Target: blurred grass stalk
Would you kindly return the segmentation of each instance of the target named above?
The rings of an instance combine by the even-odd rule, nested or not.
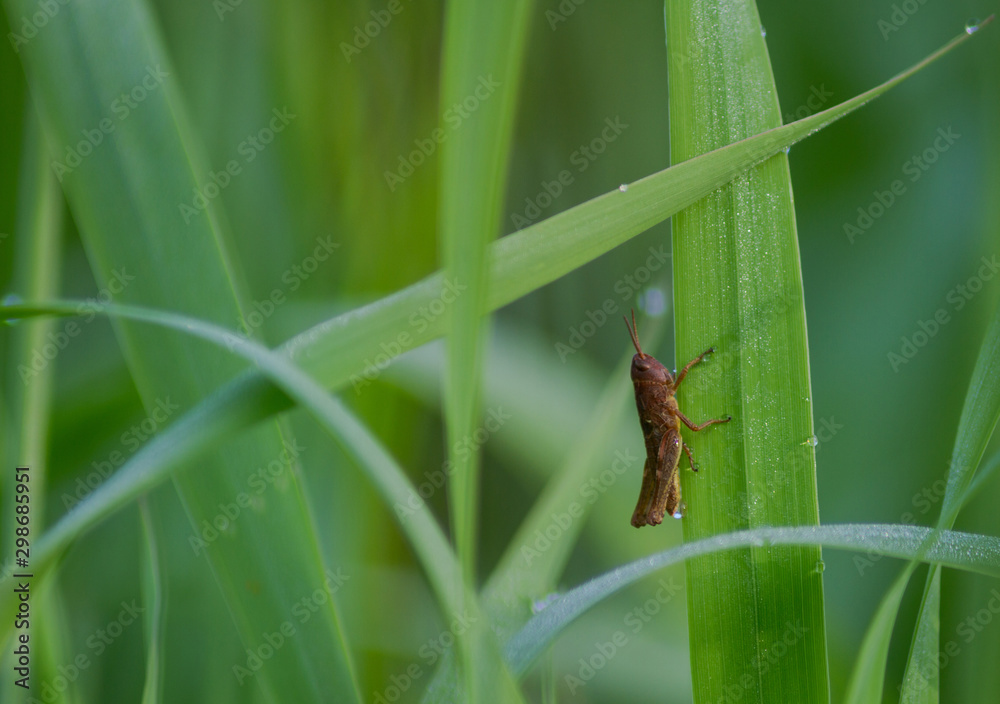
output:
[[[462,126],[443,144],[440,197],[439,235],[444,262],[445,282],[452,282],[460,292],[450,306],[450,328],[447,335],[447,360],[443,390],[448,458],[453,468],[448,486],[452,531],[466,586],[476,587],[477,518],[479,511],[479,452],[462,451],[480,421],[483,343],[488,318],[485,314],[488,283],[488,247],[498,234],[510,156],[516,100],[519,90],[531,0],[502,3],[481,3],[465,0],[447,3],[441,85],[441,113],[444,123],[451,112],[466,117]],[[483,654],[489,652],[488,645],[477,643],[475,636],[463,635],[458,638],[462,656],[466,701],[520,701],[518,690],[500,662]]]
[[[9,412],[9,418],[0,417],[0,443],[7,468],[30,467],[30,529],[40,532],[44,519],[45,494],[48,487],[50,434],[55,364],[35,371],[32,356],[42,349],[57,326],[56,318],[23,321],[10,332],[8,348],[0,350],[5,363],[0,397],[6,400],[0,413]],[[26,111],[21,173],[18,188],[14,290],[28,300],[53,298],[59,293],[59,272],[62,259],[63,204],[58,185],[49,168],[42,129],[31,108]],[[62,608],[60,593],[55,584],[49,583],[41,593],[36,627],[43,636],[38,641],[40,667],[52,669],[68,659],[64,642],[59,636]],[[0,479],[0,515],[5,532],[15,525],[15,500],[14,473],[8,469]],[[22,692],[12,684],[17,677],[4,678],[0,687],[0,701],[14,701]],[[13,668],[15,659],[12,646],[4,652],[3,663]],[[12,536],[5,550],[14,545]]]
[[[678,392],[681,409],[694,423],[731,414],[734,422],[699,433],[691,442],[701,473],[682,473],[687,510],[684,526],[685,541],[762,526],[818,525],[818,513],[810,383],[802,280],[787,155],[779,153],[677,215],[672,224],[677,367],[713,345],[717,351],[695,370]],[[687,576],[693,696],[697,704],[737,698],[743,702],[828,702],[829,696],[820,548],[760,547],[702,557],[688,563]],[[673,164],[781,125],[780,109],[758,13],[753,3],[728,3],[715,0],[669,0],[666,4],[671,160]]]

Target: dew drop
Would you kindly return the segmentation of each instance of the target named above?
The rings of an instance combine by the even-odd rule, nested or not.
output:
[[[20,295],[14,293],[10,293],[3,297],[2,304],[4,306],[11,306],[20,304],[24,301]],[[12,326],[20,323],[22,321],[18,318],[13,318],[11,319],[4,319],[4,324]]]
[[[787,146],[782,150],[785,154],[789,154],[790,153],[791,145],[790,145],[788,146]]]
[[[814,435],[809,438],[802,443],[802,445],[808,445],[812,447],[816,447],[819,443],[818,438]]]
[[[658,287],[649,287],[639,296],[638,303],[641,310],[648,316],[654,317],[663,315],[666,310],[666,297],[664,291]]]
[[[536,614],[539,613],[550,605],[560,597],[559,592],[552,592],[541,599],[532,601],[531,607],[532,613]]]
[[[619,191],[623,193],[627,192],[628,188],[628,184],[621,184],[618,189]]]
[[[760,29],[762,38],[763,37],[766,37],[766,30],[764,26],[762,25]]]
[[[814,569],[814,573],[821,574],[825,571],[825,563],[821,560],[816,562]]]
[[[965,28],[965,32],[970,35],[976,33],[980,28],[980,20],[976,19],[971,19],[966,23]]]

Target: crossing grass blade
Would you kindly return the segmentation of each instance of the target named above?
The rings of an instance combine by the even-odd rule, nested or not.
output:
[[[1000,418],[1000,308],[994,314],[982,344],[977,362],[973,372],[959,424],[946,482],[945,496],[937,525],[938,529],[951,529],[975,481],[984,471],[977,472],[990,439]],[[938,700],[938,657],[940,650],[940,566],[931,566],[925,584],[918,617],[907,663],[901,701],[931,704]],[[858,690],[868,690],[870,701],[881,695],[882,679],[874,676],[864,687],[859,672],[853,679]],[[894,619],[898,605],[886,600],[881,607],[890,610]],[[886,650],[879,653],[878,661],[884,664]],[[985,474],[995,471],[994,462],[985,469]],[[877,638],[870,628],[868,637]],[[855,701],[866,701],[860,694]],[[856,669],[863,668],[860,658]]]
[[[564,627],[593,605],[655,571],[679,562],[700,559],[706,555],[731,553],[745,547],[805,545],[874,553],[911,560],[924,549],[926,539],[933,533],[929,528],[900,525],[881,525],[847,524],[843,525],[761,528],[719,535],[683,545],[619,567],[592,580],[563,595],[544,609],[507,643],[505,652],[512,671],[521,676]],[[1000,538],[949,531],[942,531],[921,558],[926,561],[990,576],[1000,576]]]
[[[109,303],[101,312],[120,319],[153,324],[212,342],[221,349],[230,349],[237,355],[257,365],[261,371],[329,430],[352,459],[366,472],[388,506],[404,505],[416,490],[403,472],[365,427],[340,403],[282,355],[215,325],[175,314]],[[459,562],[431,513],[424,509],[410,514],[401,524],[423,564],[445,614],[451,622],[459,618],[472,624],[469,637],[474,640],[470,652],[482,653],[482,661],[476,664],[493,687],[491,695],[493,701],[520,702],[520,695],[499,659],[491,631],[487,628],[476,595],[466,588]],[[87,504],[45,536],[36,549],[36,562],[42,569],[59,555],[72,535],[92,521],[84,513],[111,509],[134,496],[137,480],[145,489],[153,486],[152,477],[114,475],[101,489],[102,501]],[[30,315],[75,315],[80,307],[75,303],[54,303],[40,306],[12,306],[8,309]],[[170,439],[165,432],[154,440],[148,453],[154,456],[169,453]],[[0,609],[8,609],[13,600],[7,600]]]

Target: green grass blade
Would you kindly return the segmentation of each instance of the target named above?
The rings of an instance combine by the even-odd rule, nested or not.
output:
[[[615,190],[498,240],[490,249],[488,310],[497,309],[573,271],[720,188],[735,177],[881,95],[976,35],[962,35],[886,82],[847,101],[793,123],[764,132],[681,163],[628,185],[626,192]],[[311,375],[331,389],[349,383],[360,392],[379,373],[369,360],[383,353],[391,356],[444,335],[446,328],[445,316],[420,317],[418,327],[412,324],[413,316],[437,299],[452,295],[440,272],[387,297],[324,322],[296,336],[283,346]],[[397,340],[401,351],[386,350]]]
[[[404,505],[416,492],[406,475],[363,425],[358,422],[343,405],[282,355],[215,325],[175,314],[122,305],[110,304],[102,307],[101,314],[157,325],[210,341],[221,348],[226,348],[258,366],[262,372],[330,431],[348,454],[366,472],[388,506]],[[72,513],[43,536],[36,549],[36,562],[41,571],[56,558],[74,536],[166,477],[169,468],[178,466],[183,458],[167,448],[176,446],[170,435],[179,429],[172,427],[155,437],[133,458],[141,467],[147,453],[154,459],[143,474],[137,471],[114,474]],[[400,523],[425,568],[443,609],[450,620],[464,616],[471,624],[477,647],[488,655],[494,647],[491,633],[479,607],[477,597],[466,589],[460,565],[430,511],[416,511]],[[490,681],[502,688],[492,691],[498,701],[520,701],[519,693],[496,657],[480,665],[489,671]],[[79,309],[79,304],[62,302],[42,305],[10,306],[7,310],[14,315],[75,315]],[[0,611],[6,611],[11,603],[0,596]]]
[[[994,314],[982,345],[970,382],[957,432],[955,445],[950,462],[942,510],[937,524],[939,528],[951,528],[970,490],[988,443],[1000,418],[1000,308]],[[913,640],[908,658],[901,701],[931,703],[937,701],[936,673],[939,650],[940,588],[939,568],[932,567],[927,577]],[[930,673],[930,681],[921,673]]]
[[[845,703],[852,704],[882,701],[882,692],[888,655],[892,633],[900,605],[910,578],[916,568],[916,562],[911,562],[896,579],[881,601],[877,610],[869,624],[855,663],[845,697]]]
[[[30,467],[30,530],[35,539],[42,533],[50,473],[49,444],[55,365],[51,364],[34,374],[32,356],[45,345],[55,328],[55,320],[32,320],[0,331],[0,357],[5,361],[0,396],[6,401],[0,416],[0,453],[7,469],[0,477],[0,519],[4,528],[5,548],[3,577],[7,575],[8,559],[13,570],[13,530],[15,523],[14,467]],[[27,131],[22,158],[17,196],[18,206],[15,242],[4,245],[15,248],[14,258],[17,274],[13,283],[16,295],[29,299],[55,297],[58,293],[58,273],[62,262],[63,202],[56,182],[48,168],[43,135],[34,111],[26,110]],[[65,628],[60,590],[54,585],[38,593],[37,618],[31,631],[46,635],[60,634]],[[62,638],[35,638],[37,666],[32,673],[34,683],[57,674],[57,667],[71,657]],[[0,701],[20,699],[24,692],[13,684],[14,677],[0,679]],[[3,662],[13,664],[13,654]],[[9,419],[1,416],[9,412]]]
[[[923,527],[875,524],[761,528],[714,536],[655,554],[615,569],[563,595],[540,612],[504,648],[512,671],[521,676],[563,628],[596,603],[625,587],[666,566],[720,552],[732,552],[746,547],[807,545],[874,553],[905,559],[914,558],[932,531]],[[944,530],[922,558],[926,561],[990,576],[1000,576],[1000,538]],[[800,631],[807,626],[800,621],[792,624]]]
[[[373,482],[384,496],[387,505],[403,504],[414,491],[412,485],[402,472],[342,405],[284,357],[256,343],[215,325],[175,314],[119,304],[107,304],[100,309],[103,314],[164,327],[210,341],[252,362],[284,391],[332,428],[336,428],[338,437],[351,440],[347,447],[353,456],[371,468]],[[179,431],[188,432],[207,419],[199,414],[188,414],[197,416],[190,426],[182,417],[181,428],[172,427],[155,437],[133,458],[143,471],[121,472],[114,475],[46,534],[37,547],[36,554],[40,567],[57,556],[73,537],[137,496],[147,491],[166,478],[163,467],[180,465],[189,455],[179,456],[167,448],[178,446],[169,435]],[[428,512],[420,510],[404,523],[418,554],[427,557],[428,570],[433,575],[444,575],[438,585],[442,603],[455,610],[460,606],[461,580],[453,579],[460,574],[460,568],[445,537]],[[78,303],[57,302],[50,304],[9,306],[7,310],[16,315],[77,315],[80,308]],[[144,455],[160,456],[169,455],[159,464],[146,464]],[[205,447],[202,441],[192,445],[196,452]]]
[[[466,289],[450,304],[451,325],[447,340],[448,360],[444,386],[447,448],[453,467],[449,488],[453,532],[466,579],[475,584],[476,516],[478,512],[478,452],[457,452],[474,430],[479,411],[481,376],[483,315],[487,291],[488,244],[497,236],[508,168],[510,146],[531,2],[485,3],[463,0],[448,3],[445,26],[441,97],[442,120],[465,118],[442,146],[440,201],[440,234],[446,279]]]
[[[214,215],[207,209],[181,212],[200,184],[195,175],[200,163],[170,61],[162,47],[153,9],[140,0],[59,5],[59,11],[19,53],[49,141],[52,162],[82,235],[97,284],[124,300],[184,311],[210,320],[231,322],[242,320],[233,278]],[[332,691],[348,702],[360,699],[333,599],[327,600],[305,624],[289,620],[294,602],[313,594],[327,582],[309,511],[294,473],[289,471],[289,484],[269,493],[264,507],[204,551],[215,575],[204,573],[204,589],[221,588],[230,609],[207,626],[236,654],[240,643],[255,652],[276,629],[295,630],[256,673],[249,655],[234,663],[234,680],[261,687],[271,700],[326,701]],[[243,369],[240,360],[185,338],[120,322],[115,330],[147,410],[167,401],[188,408]],[[262,459],[281,457],[291,439],[272,423],[251,432],[238,443],[206,457],[200,471],[180,474],[177,485],[191,520],[171,526],[171,533],[184,535],[191,527],[211,522],[244,491],[250,474]],[[8,0],[9,17],[28,17],[39,10],[32,1]]]
[[[852,703],[878,702],[882,700],[886,667],[892,634],[901,602],[913,573],[946,529],[940,525],[927,532],[911,562],[897,578],[882,600],[867,630],[849,682],[845,701]],[[939,622],[940,588],[940,565],[932,564],[921,602],[921,613],[914,634],[904,682],[906,689],[901,692],[901,700],[923,701],[936,699],[938,690],[936,668],[939,649]],[[978,486],[970,483],[953,503],[955,513],[966,503]],[[999,454],[979,474],[979,479],[987,481],[1000,470]],[[930,662],[931,677],[926,678],[921,674],[929,670],[911,668],[913,662],[924,668]],[[946,520],[953,522],[955,515]]]
[[[578,502],[580,487],[606,467],[598,450],[605,447],[610,436],[616,429],[615,421],[631,394],[629,386],[623,382],[627,377],[631,354],[617,365],[587,423],[578,434],[579,439],[561,466],[553,475],[517,530],[484,588],[484,605],[494,611],[494,620],[503,625],[500,632],[523,621],[526,605],[553,590],[574,546],[592,505]],[[540,552],[530,546],[534,543],[536,531],[542,531],[552,523],[554,515],[569,515],[573,504],[580,508],[572,513],[574,520]],[[527,545],[532,552],[524,552]]]
[[[764,526],[814,526],[819,524],[809,369],[802,278],[787,156],[778,154],[673,218],[673,254],[676,357],[678,367],[711,346],[717,350],[678,391],[680,409],[695,423],[731,414],[732,422],[687,439],[704,470],[696,476],[684,471],[681,477],[688,508],[683,527],[686,542]],[[738,694],[742,702],[828,702],[829,696],[821,551],[812,546],[797,548],[754,547],[740,552],[719,553],[687,563],[688,611],[694,702],[705,704]],[[671,154],[676,163],[782,124],[779,104],[759,17],[752,2],[737,5],[710,0],[671,0],[666,4]],[[789,638],[788,623],[803,625]],[[783,653],[778,660],[771,655],[779,643]]]
[[[947,529],[939,526],[926,530],[910,562],[883,597],[867,630],[849,682],[845,703],[882,702],[885,675],[891,638],[901,602],[913,573],[939,543]],[[922,597],[920,618],[915,629],[900,701],[913,702],[937,701],[938,685],[937,657],[940,652],[939,640],[940,570],[945,563],[931,562],[928,581]],[[1000,470],[999,454],[979,474],[980,479],[987,481]],[[966,503],[976,489],[976,485],[969,485],[954,504],[956,510]],[[930,669],[914,669],[910,666],[915,662]]]
[[[1000,307],[995,312],[982,344],[970,381],[961,415],[947,475],[945,494],[937,526],[941,529],[951,528],[968,496],[990,439],[1000,418]],[[940,567],[932,566],[927,575],[906,667],[900,702],[933,704],[939,700],[937,660],[940,649]],[[851,679],[850,702],[876,702],[881,701],[889,642],[902,594],[916,565],[911,565],[880,604],[878,613],[868,630]],[[992,21],[991,15],[980,27]]]
[[[502,636],[510,635],[510,628],[521,628],[527,615],[523,606],[553,590],[576,542],[577,537],[593,504],[580,501],[580,488],[606,468],[598,451],[604,447],[615,428],[615,421],[621,408],[631,400],[633,391],[627,380],[633,352],[630,347],[611,375],[587,423],[563,464],[552,477],[511,540],[508,547],[483,590],[483,601]],[[552,522],[554,514],[569,515],[574,504],[579,508],[572,523],[540,553],[525,555],[523,547],[532,545],[537,531],[543,531]],[[660,327],[655,319],[642,328],[654,340]]]
[[[164,589],[164,570],[169,568],[169,564],[164,558],[158,539],[164,532],[164,526],[157,524],[161,521],[157,509],[148,496],[138,498],[145,546],[143,577],[143,602],[147,605],[144,617],[146,644],[146,668],[142,699],[142,704],[157,704],[162,701],[165,672],[164,666],[166,642],[167,596]]]
[[[938,566],[932,565],[922,601],[920,614],[914,634],[903,682],[900,699],[905,704],[936,704],[939,700],[940,673],[936,660],[940,647],[940,587],[941,571]],[[934,666],[927,668],[926,664],[934,657]]]
[[[634,233],[668,215],[677,208],[701,198],[733,175],[866,102],[957,45],[956,41],[890,82],[837,108],[681,165],[636,184],[626,193],[615,192],[580,206],[571,215],[565,213],[554,230],[536,226],[491,246],[489,307],[497,307],[544,284],[603,253],[631,235],[616,231],[618,224]],[[380,343],[393,340],[403,331],[409,330],[409,315],[441,294],[442,278],[439,274],[376,303],[331,320],[292,339],[285,350],[294,352],[311,374],[328,386],[346,385],[355,373],[364,384],[365,358],[381,351]],[[163,460],[151,450],[166,453],[171,458],[190,457],[236,432],[291,406],[291,401],[257,372],[246,374],[213,395],[177,421],[178,433],[170,435],[174,443],[152,445],[150,451],[129,461],[121,473],[136,473],[138,481],[122,499],[126,502],[164,478]],[[72,523],[59,529],[66,544],[104,514],[92,512],[72,515]],[[435,320],[410,340],[413,346],[443,334],[444,320]],[[591,227],[588,219],[599,216],[604,219],[602,227]],[[578,227],[580,240],[569,236]]]
[[[990,439],[1000,419],[1000,308],[996,308],[984,339],[970,381],[958,428],[948,473],[946,492],[938,525],[950,529],[964,501],[966,492],[972,484]]]

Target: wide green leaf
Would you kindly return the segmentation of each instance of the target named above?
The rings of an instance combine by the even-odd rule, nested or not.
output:
[[[682,411],[695,423],[731,415],[733,421],[687,438],[703,470],[697,475],[681,474],[689,508],[683,525],[686,542],[766,526],[814,526],[819,524],[812,407],[802,277],[787,155],[778,154],[679,214],[672,220],[676,358],[678,367],[712,346],[716,352],[694,369],[677,394]],[[829,698],[821,554],[817,547],[785,548],[769,546],[715,554],[687,563],[688,610],[694,702],[706,704],[737,693],[744,702],[824,702]],[[668,0],[666,17],[669,70],[671,160],[680,162],[781,124],[781,112],[759,16],[753,3],[732,4],[715,0]],[[802,625],[789,636],[789,622]]]

